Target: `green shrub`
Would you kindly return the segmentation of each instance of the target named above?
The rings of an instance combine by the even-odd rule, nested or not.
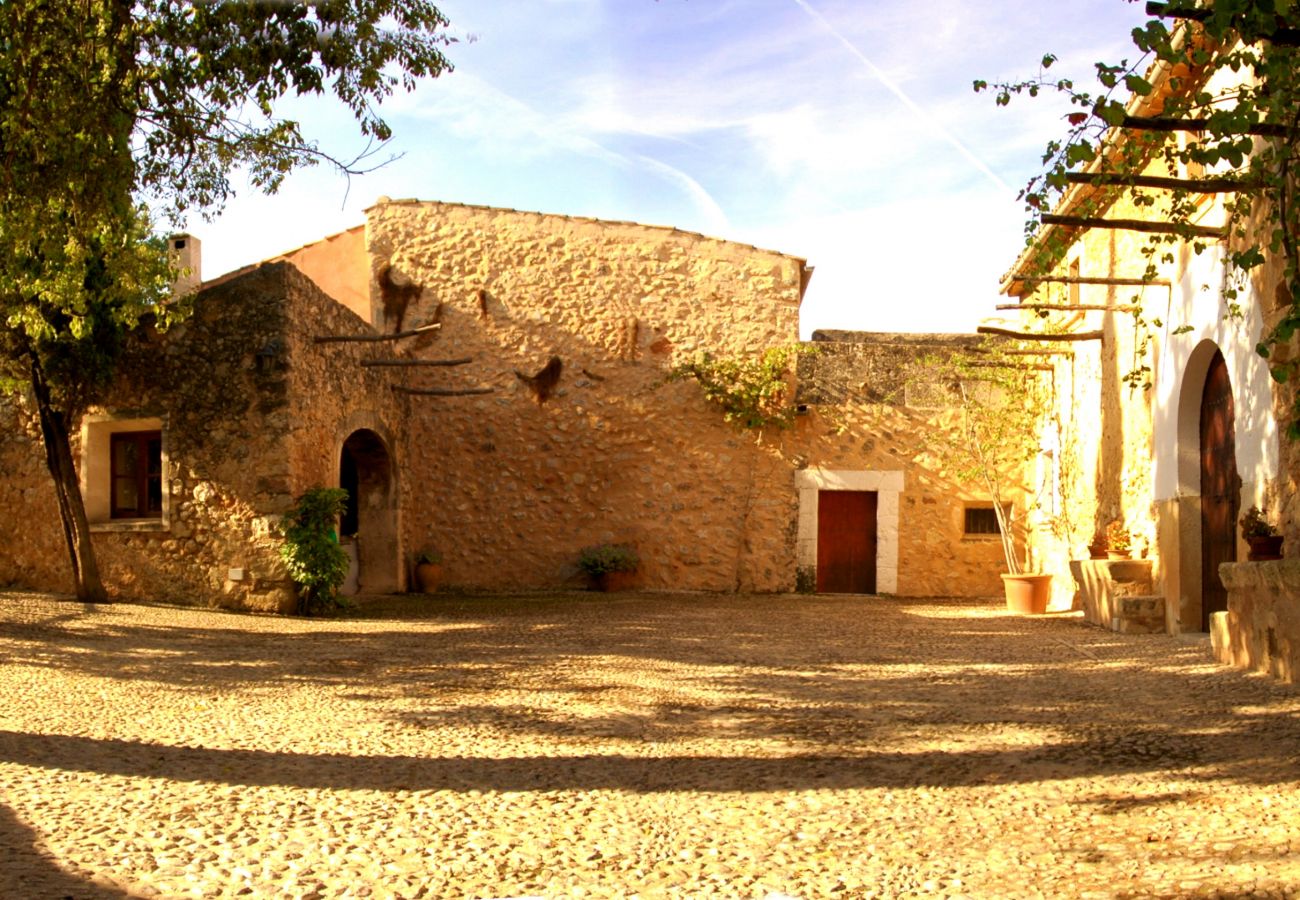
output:
[[[578,563],[579,569],[588,576],[596,577],[612,572],[631,572],[637,570],[640,564],[639,556],[631,546],[605,543],[586,547],[581,550]]]
[[[310,616],[331,611],[342,606],[337,591],[346,579],[349,566],[348,556],[339,545],[336,530],[337,522],[346,505],[348,494],[343,489],[316,487],[307,491],[299,497],[294,508],[287,513],[283,527],[284,544],[280,551],[290,576],[298,586],[299,614]]]

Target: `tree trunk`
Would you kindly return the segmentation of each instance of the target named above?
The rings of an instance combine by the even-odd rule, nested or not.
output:
[[[66,543],[68,548],[77,599],[90,603],[104,603],[108,599],[99,574],[76,470],[73,462],[67,423],[64,414],[54,408],[41,364],[35,352],[29,352],[31,383],[37,404],[48,469],[53,479]]]

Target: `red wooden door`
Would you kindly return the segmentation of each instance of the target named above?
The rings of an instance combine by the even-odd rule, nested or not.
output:
[[[1234,408],[1228,371],[1223,356],[1216,351],[1207,374],[1200,412],[1202,579],[1201,630],[1209,631],[1210,613],[1227,609],[1227,594],[1219,576],[1219,564],[1236,560],[1235,524],[1237,519],[1240,486],[1235,463]]]
[[[853,491],[818,491],[818,543],[817,590],[821,593],[874,593],[876,589],[877,515],[877,492]]]

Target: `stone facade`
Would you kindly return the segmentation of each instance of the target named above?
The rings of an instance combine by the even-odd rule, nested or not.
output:
[[[369,210],[367,224],[203,288],[194,318],[129,360],[111,400],[87,416],[85,468],[95,482],[104,430],[156,422],[163,434],[168,493],[161,522],[102,522],[95,537],[110,588],[120,595],[281,610],[292,608],[292,592],[278,558],[275,525],[297,495],[310,486],[348,484],[356,499],[355,538],[343,531],[361,593],[403,590],[416,553],[441,552],[448,586],[486,591],[578,586],[577,555],[582,546],[607,541],[634,544],[644,561],[637,581],[643,587],[717,591],[791,591],[816,572],[818,492],[843,489],[878,492],[877,591],[917,596],[997,594],[1002,563],[997,537],[964,534],[964,508],[983,499],[947,475],[931,445],[934,434],[953,427],[951,412],[891,395],[901,367],[917,365],[924,347],[962,339],[821,335],[815,367],[797,376],[806,410],[791,429],[757,435],[730,427],[693,381],[667,378],[674,366],[699,356],[748,356],[797,341],[798,309],[809,272],[802,259],[666,228],[437,203],[386,201]],[[0,482],[1,496],[43,522],[20,546],[0,549],[0,581],[66,589],[52,497],[24,411],[6,406],[13,425],[0,440],[0,457],[21,475]],[[322,343],[320,336],[368,337],[431,326],[408,339]]]

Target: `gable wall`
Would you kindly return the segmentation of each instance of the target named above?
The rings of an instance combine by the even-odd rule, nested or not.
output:
[[[400,277],[424,286],[423,297],[406,312],[407,327],[438,319],[443,330],[411,353],[430,358],[472,357],[469,366],[393,373],[411,386],[492,387],[494,393],[479,397],[411,397],[403,458],[405,543],[412,553],[429,546],[443,552],[448,583],[484,588],[526,588],[580,583],[574,564],[581,546],[606,541],[632,542],[642,554],[646,586],[710,590],[794,588],[795,495],[786,441],[778,437],[761,445],[726,425],[692,382],[664,382],[670,367],[696,353],[747,354],[795,341],[803,264],[794,258],[660,228],[432,203],[389,203],[371,210],[367,238],[375,269],[390,263]],[[562,359],[563,373],[553,397],[541,404],[517,374],[536,375],[554,354]]]

